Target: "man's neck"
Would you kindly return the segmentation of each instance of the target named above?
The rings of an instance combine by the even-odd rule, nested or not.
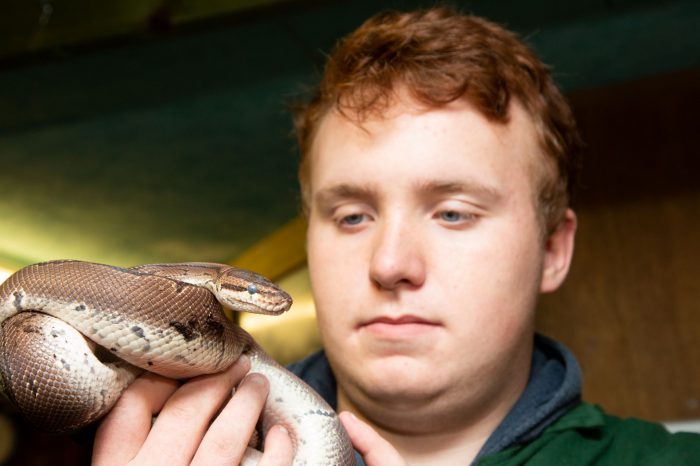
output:
[[[382,429],[376,428],[379,433],[396,448],[409,465],[414,466],[465,465],[470,464],[490,435],[491,431],[487,429],[480,432],[473,429],[446,433],[417,436],[408,436],[392,433]]]

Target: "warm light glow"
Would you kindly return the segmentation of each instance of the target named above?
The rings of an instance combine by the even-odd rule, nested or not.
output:
[[[256,332],[272,326],[282,325],[286,322],[293,320],[315,318],[315,309],[309,283],[308,268],[304,266],[277,281],[276,284],[290,294],[293,300],[292,308],[286,313],[278,316],[272,316],[249,313],[242,313],[240,317],[240,326],[251,332]]]
[[[14,272],[4,268],[0,267],[0,283],[4,282],[8,277],[14,273]]]
[[[242,313],[240,317],[240,325],[249,332],[268,354],[282,364],[287,364],[300,359],[321,347],[320,336],[316,327],[315,308],[311,293],[309,281],[308,268],[305,266],[276,281],[277,284],[290,294],[294,302],[292,307],[287,313],[277,316],[270,316],[248,313]]]

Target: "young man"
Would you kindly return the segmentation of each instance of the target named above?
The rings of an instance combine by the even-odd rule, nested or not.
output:
[[[296,116],[301,151],[300,180],[308,222],[308,262],[325,350],[291,368],[337,408],[355,446],[368,465],[569,464],[700,464],[700,441],[697,436],[668,434],[658,425],[615,419],[580,401],[580,373],[575,359],[563,346],[534,333],[534,315],[538,294],[556,290],[566,277],[573,252],[576,217],[568,205],[577,165],[578,137],[571,112],[541,62],[511,33],[482,19],[439,8],[424,11],[378,14],[341,42],[329,58],[317,96]],[[181,387],[151,375],[134,383],[102,425],[95,444],[95,462],[158,462],[214,464],[223,458],[236,462],[264,400],[264,380],[250,375],[217,417],[216,413],[230,388],[248,368],[244,360],[223,374],[198,379]],[[291,447],[284,431],[272,429],[262,465],[290,464]],[[151,430],[150,415],[160,411],[159,420]],[[164,446],[178,438],[177,448]]]
[[[383,14],[371,20],[340,44],[329,59],[318,96],[298,119],[302,158],[300,176],[304,204],[308,211],[308,261],[325,353],[294,369],[308,380],[330,367],[337,383],[337,406],[367,421],[412,464],[469,464],[524,393],[530,376],[533,355],[534,311],[538,293],[555,290],[565,278],[572,257],[576,217],[566,206],[577,136],[571,113],[541,64],[512,34],[483,20],[441,9],[411,14]],[[537,351],[544,364],[557,364],[557,374],[535,374],[534,385],[542,375],[553,390],[531,394],[557,400],[537,418],[529,411],[509,420],[505,432],[494,437],[487,453],[541,430],[543,425],[578,401],[578,373],[572,358],[555,344],[540,339]],[[352,435],[356,425],[347,420]]]

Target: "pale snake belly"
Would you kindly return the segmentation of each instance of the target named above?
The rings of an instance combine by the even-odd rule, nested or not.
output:
[[[93,422],[106,414],[126,388],[143,369],[171,378],[182,379],[224,370],[246,352],[251,361],[251,372],[263,373],[270,382],[270,390],[261,419],[262,436],[275,424],[282,424],[289,432],[295,448],[294,466],[343,466],[356,464],[351,444],[334,411],[313,390],[266,355],[249,334],[226,318],[221,304],[234,310],[272,314],[284,312],[291,304],[291,298],[266,278],[245,270],[212,263],[153,264],[127,269],[78,261],[53,261],[24,267],[0,285],[0,388],[29,420],[45,430],[60,432],[72,431]],[[243,464],[255,464],[255,454],[249,451]]]

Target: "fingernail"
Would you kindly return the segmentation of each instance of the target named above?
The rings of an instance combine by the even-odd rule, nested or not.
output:
[[[342,417],[351,421],[349,422],[358,423],[359,423],[359,420],[355,414],[349,411],[344,411],[340,414],[344,415]]]
[[[289,432],[285,426],[281,425],[278,424],[276,427],[278,429],[283,433],[287,435],[289,435]]]
[[[237,365],[246,365],[248,362],[249,364],[249,357],[245,354],[241,354],[236,362]]]
[[[244,382],[248,381],[257,385],[261,386],[265,384],[265,379],[263,375],[258,373],[250,372],[245,378]]]

